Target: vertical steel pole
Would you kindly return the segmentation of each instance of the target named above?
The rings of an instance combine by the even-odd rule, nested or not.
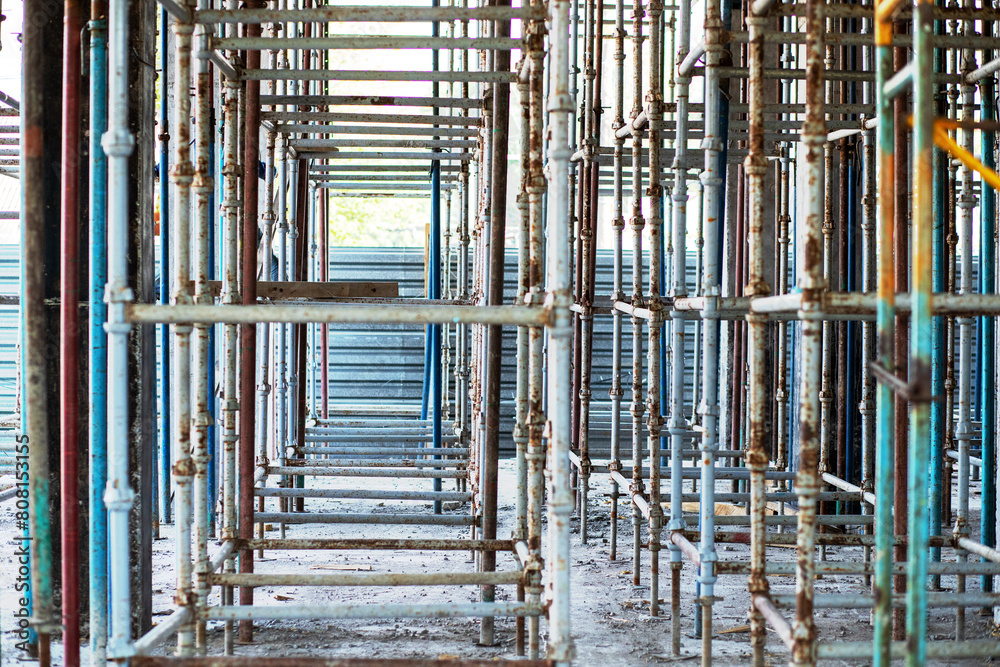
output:
[[[913,79],[913,219],[910,364],[908,376],[911,386],[929,391],[933,348],[932,327],[934,192],[933,134],[934,130],[933,33],[933,0],[918,0],[914,13],[913,42],[915,69]],[[908,518],[907,585],[907,667],[922,667],[926,661],[927,620],[928,500],[927,477],[930,458],[930,395],[911,398]],[[963,263],[963,277],[967,274],[969,265]]]
[[[190,157],[191,131],[191,49],[193,25],[175,19],[173,25],[176,64],[174,122],[176,137],[174,148],[175,156],[171,177],[175,190],[174,197],[177,207],[172,238],[174,245],[174,273],[171,288],[173,305],[189,305],[193,303],[190,290],[191,260],[190,248],[191,192],[194,170]],[[182,606],[194,605],[191,538],[192,518],[192,485],[194,473],[194,463],[191,457],[191,324],[177,324],[172,327],[178,381],[173,384],[173,473],[176,485],[175,548],[177,599]],[[178,632],[177,651],[180,656],[192,655],[194,647],[194,622],[187,622]],[[190,10],[190,2],[184,5]]]
[[[546,184],[543,162],[543,90],[544,22],[535,20],[527,25],[527,53],[530,63],[529,94],[529,153],[528,168],[529,232],[530,236],[529,255],[528,301],[535,306],[544,300],[543,285],[544,241],[544,199]],[[526,458],[528,494],[527,498],[529,561],[530,565],[525,589],[528,603],[537,603],[541,597],[541,537],[542,527],[541,518],[544,495],[543,471],[545,459],[543,440],[545,417],[543,405],[544,364],[543,349],[545,331],[536,327],[529,330],[528,390],[527,422],[528,438]],[[539,653],[539,617],[529,617],[528,622],[528,658],[537,660]],[[538,7],[542,0],[533,0],[533,6]]]
[[[594,117],[595,107],[601,104],[595,97],[595,28],[597,21],[596,0],[587,0],[585,13],[583,113],[581,119],[584,130],[581,134],[580,143],[583,154],[580,188],[582,202],[579,229],[580,263],[577,268],[577,301],[582,310],[577,321],[576,370],[578,374],[578,389],[575,393],[576,424],[574,433],[579,447],[580,461],[578,480],[578,499],[581,541],[585,545],[588,540],[588,504],[591,463],[589,453],[589,415],[591,396],[593,321],[593,286],[590,269],[596,247],[594,243],[596,236],[595,230],[597,199],[593,177],[596,164],[594,157],[597,149]]]
[[[214,190],[214,180],[211,169],[212,134],[211,111],[213,92],[212,79],[207,58],[197,56],[209,50],[209,31],[207,26],[201,24],[196,27],[192,50],[197,59],[195,65],[195,166],[192,186],[195,208],[192,227],[195,255],[193,274],[195,303],[209,305],[213,303],[213,296],[209,288],[210,245],[209,230],[215,219],[210,204]],[[191,429],[193,441],[194,489],[193,505],[195,537],[195,609],[207,607],[210,590],[209,581],[210,568],[208,548],[211,508],[210,504],[209,467],[212,463],[209,436],[212,419],[210,406],[211,396],[208,373],[210,365],[211,325],[201,323],[195,325],[191,375],[194,385],[194,406],[191,416]],[[206,623],[200,618],[196,624],[195,645],[202,652],[207,648]],[[198,10],[208,9],[208,0],[198,0]]]
[[[876,409],[877,393],[876,380],[868,364],[878,362],[876,339],[876,323],[866,320],[862,325],[862,386],[860,411],[862,422],[862,472],[861,487],[865,492],[874,493],[875,478],[876,431],[878,415]],[[866,128],[863,133],[862,170],[863,174],[862,221],[862,284],[864,293],[876,293],[877,285],[876,247],[877,215],[877,193],[875,130]],[[866,46],[863,53],[864,69],[870,71],[874,69],[874,47]],[[863,88],[863,100],[866,105],[874,103],[875,84],[866,82]],[[862,513],[869,515],[874,513],[876,507],[872,503],[862,502]],[[871,546],[864,546],[865,563],[870,562],[872,550]],[[871,34],[873,21],[865,18],[865,30]],[[865,576],[865,588],[872,587],[871,577]],[[870,527],[865,530],[871,535],[874,527]]]
[[[725,117],[718,70],[724,56],[722,3],[712,0],[706,4],[705,31],[706,53],[704,167],[700,175],[704,198],[703,210],[704,258],[701,290],[707,306],[703,312],[702,417],[700,511],[701,540],[699,546],[700,567],[697,582],[700,588],[700,596],[702,653],[711,655],[714,593],[716,552],[714,516],[715,512],[715,467],[719,441],[719,298],[721,294],[720,261],[720,232],[725,208],[724,171],[725,129],[722,123]]]
[[[942,535],[943,515],[943,505],[942,482],[944,471],[946,433],[951,429],[946,424],[951,420],[945,418],[944,401],[935,401],[931,407],[930,427],[931,433],[931,458],[928,478],[929,492],[930,536]],[[934,293],[943,293],[946,288],[946,275],[947,267],[945,262],[948,191],[948,163],[950,159],[945,151],[936,151],[934,157],[935,161],[934,204],[935,215],[934,242]],[[944,392],[946,350],[944,344],[945,318],[937,316],[934,323],[931,391],[933,396],[942,396]],[[939,84],[936,89],[935,108],[938,116],[943,117],[947,112],[947,86]],[[936,48],[934,56],[934,72],[943,73],[946,65],[945,50]],[[935,562],[941,562],[941,547],[931,547],[931,559]],[[945,35],[945,21],[939,20],[935,22],[935,35]],[[939,590],[941,585],[941,575],[933,575],[930,584],[932,590]]]
[[[644,492],[642,437],[643,395],[642,338],[643,320],[633,315],[631,319],[632,327],[632,400],[630,406],[632,421],[632,485],[630,492],[631,500]],[[632,287],[631,304],[635,307],[642,307],[643,265],[642,234],[645,224],[642,212],[642,139],[644,131],[633,127],[632,134],[632,215],[630,221],[632,233]],[[644,12],[640,0],[633,0],[633,106],[629,118],[634,122],[642,110],[642,25]],[[638,586],[641,580],[641,529],[642,515],[638,504],[632,501],[633,540],[633,585]]]
[[[493,87],[493,150],[490,172],[491,189],[488,204],[490,211],[487,302],[490,306],[503,304],[503,293],[506,217],[510,83],[495,83]],[[481,467],[484,483],[482,491],[483,503],[483,539],[496,539],[498,499],[497,472],[499,452],[501,363],[502,357],[502,326],[490,325],[486,331],[485,416],[486,430]],[[480,641],[483,645],[492,645],[494,641],[494,618],[483,618]],[[495,67],[498,72],[510,71],[510,51],[500,51],[495,54]],[[494,571],[496,566],[496,552],[484,551],[481,556],[482,571]],[[510,36],[510,20],[499,20],[495,24],[496,37],[505,38]],[[495,586],[483,586],[480,600],[491,603],[495,596]],[[440,377],[438,373],[435,398],[438,404],[435,408],[440,416]],[[496,6],[510,6],[509,0],[501,0]],[[435,348],[440,351],[439,337]],[[439,234],[434,243],[440,244]],[[438,244],[438,263],[440,258],[440,248]],[[439,325],[436,336],[440,336]]]
[[[823,277],[823,222],[824,214],[823,179],[823,149],[826,137],[823,86],[824,6],[822,0],[808,0],[806,7],[806,117],[802,130],[808,187],[804,240],[804,255],[805,267],[800,282],[803,293],[802,308],[802,336],[799,425],[800,445],[799,468],[795,482],[799,500],[796,581],[796,613],[792,634],[794,642],[790,664],[796,667],[813,667],[816,661],[815,650],[814,596],[816,521],[821,432],[820,386],[823,349],[823,326],[820,320],[821,296],[826,286]]]
[[[514,440],[516,451],[515,455],[516,477],[516,523],[513,534],[515,540],[527,540],[528,530],[528,468],[526,459],[528,440],[528,400],[529,368],[528,327],[519,326],[517,330],[516,349],[516,380]],[[517,204],[519,220],[518,268],[516,304],[525,304],[530,284],[530,213],[528,188],[530,181],[530,127],[531,119],[529,89],[529,79],[522,74],[517,83],[521,109],[520,155],[521,175]],[[516,619],[516,654],[523,657],[526,653],[525,640],[525,618]],[[516,70],[527,72],[529,78],[531,64],[526,52]],[[523,582],[517,585],[517,601],[524,601],[526,592]],[[450,253],[447,253],[449,270],[450,274]]]
[[[110,0],[108,21],[109,41],[108,129],[101,142],[108,159],[108,253],[106,298],[108,305],[108,479],[104,500],[107,507],[110,563],[110,634],[108,644],[108,658],[124,663],[132,655],[129,547],[129,515],[134,495],[129,484],[128,451],[130,437],[128,408],[130,400],[128,377],[130,323],[126,322],[125,307],[134,297],[128,285],[129,159],[136,141],[129,130],[128,73],[130,56],[128,9],[128,0]],[[36,600],[47,592],[36,585],[34,589]],[[39,534],[36,533],[34,547],[39,548]]]
[[[160,304],[167,305],[170,300],[170,287],[168,278],[170,267],[170,185],[168,176],[169,170],[169,127],[168,110],[170,58],[168,48],[168,13],[161,9],[160,55],[161,59],[160,88],[161,100],[159,122],[160,157],[159,166],[160,198]],[[160,493],[162,497],[161,522],[171,523],[172,503],[170,464],[171,460],[170,405],[172,376],[170,362],[171,357],[170,326],[160,324],[161,395],[159,429],[160,443]]]
[[[955,438],[958,442],[958,505],[954,530],[956,535],[967,537],[970,533],[969,519],[970,469],[969,454],[970,442],[975,436],[972,420],[972,342],[975,319],[971,317],[960,317],[955,319],[959,327],[959,363],[957,423],[955,429]],[[973,170],[964,164],[961,169],[961,190],[957,197],[959,212],[958,224],[960,263],[960,294],[973,294],[972,258],[973,254],[973,210],[976,204]],[[963,77],[961,87],[962,111],[962,120],[970,122],[975,120],[975,86]],[[961,74],[966,75],[976,68],[976,52],[972,49],[964,49],[961,58]],[[958,607],[956,615],[956,640],[965,640],[965,607]],[[971,153],[974,148],[974,129],[962,129],[963,148]],[[957,575],[957,592],[964,593],[966,589],[966,575]],[[967,20],[964,27],[966,37],[975,34],[975,21]],[[968,560],[968,553],[960,550],[957,559],[963,563]],[[973,8],[976,4],[970,0],[963,3],[964,8]]]
[[[30,597],[29,641],[37,637],[39,667],[49,667],[51,635],[59,629],[59,622],[53,613],[52,559],[53,555],[49,451],[53,441],[49,424],[50,405],[49,394],[49,360],[45,343],[49,334],[49,312],[45,302],[48,291],[46,280],[46,212],[47,171],[56,139],[44,115],[48,110],[46,93],[59,85],[57,81],[46,81],[43,72],[58,56],[46,54],[45,27],[56,25],[48,19],[59,16],[54,12],[43,20],[32,19],[24,23],[22,73],[24,99],[20,115],[20,144],[23,148],[20,164],[21,192],[21,287],[23,411],[18,452],[23,455],[27,447],[29,522],[21,545],[30,550]],[[25,1],[25,11],[28,16],[50,6]]]
[[[220,302],[231,305],[239,302],[237,275],[238,255],[238,222],[239,210],[238,187],[238,81],[226,79],[224,89],[224,158],[222,170],[224,181],[224,194],[221,204],[225,212],[224,247],[222,266],[222,288]],[[224,336],[223,436],[223,466],[224,470],[223,491],[224,505],[223,539],[235,539],[237,535],[236,480],[237,416],[239,405],[237,394],[236,363],[237,357],[237,324],[226,324],[224,330]],[[233,622],[226,622],[223,648],[226,655],[233,655]],[[233,587],[224,587],[222,593],[223,604],[231,605],[233,601]],[[236,557],[226,560],[225,572],[235,573]],[[231,10],[235,5],[235,0],[229,0]]]
[[[107,336],[104,327],[107,321],[107,306],[103,299],[107,278],[107,207],[108,203],[107,160],[100,142],[107,128],[108,95],[107,28],[107,4],[102,0],[95,0],[91,5],[90,42],[90,149],[89,172],[90,194],[89,201],[90,283],[89,302],[90,320],[89,337],[90,357],[89,361],[90,427],[89,552],[90,657],[92,665],[104,665],[106,661],[108,626],[108,515],[101,499],[107,479],[108,415],[107,365],[108,361]]]
[[[876,103],[880,122],[877,130],[878,146],[878,169],[885,177],[878,180],[878,291],[877,336],[879,362],[885,369],[892,369],[894,362],[895,328],[895,282],[892,251],[894,244],[895,195],[891,176],[895,168],[893,148],[893,100],[884,94],[884,85],[892,73],[892,23],[880,16],[877,10],[883,0],[876,7],[875,39],[876,49]],[[875,556],[874,667],[889,667],[891,661],[893,533],[892,500],[894,496],[893,456],[894,448],[895,398],[890,386],[880,382],[877,392],[877,427],[874,469],[876,552]]]
[[[982,483],[981,524],[980,529],[981,543],[989,547],[996,547],[997,491],[996,468],[996,350],[996,317],[981,317],[980,321],[982,336],[979,349],[979,356],[983,367],[982,380],[979,388],[981,408],[981,475]],[[996,192],[982,182],[981,187],[981,213],[979,275],[979,292],[985,294],[995,292],[996,263]],[[989,76],[981,82],[982,120],[986,122],[995,122],[997,117],[994,76]],[[995,171],[996,132],[982,131],[982,159],[984,166]],[[981,591],[993,591],[994,577],[987,574],[981,578]],[[983,61],[988,61],[994,52],[984,52]],[[983,29],[992,33],[994,23]]]
[[[689,119],[689,93],[690,77],[677,74],[674,172],[674,183],[671,195],[673,203],[671,224],[673,255],[671,293],[675,299],[687,296],[686,274],[687,246],[687,170],[684,164],[687,154]],[[671,436],[670,453],[670,516],[668,528],[672,533],[684,530],[683,503],[682,451],[689,426],[684,415],[684,376],[685,342],[684,331],[686,320],[680,312],[676,311],[672,320],[670,417],[668,427]],[[683,566],[681,550],[671,539],[669,544],[671,561],[671,637],[673,655],[680,655],[681,616],[679,591],[673,591],[680,586],[680,570]],[[691,0],[681,0],[679,14],[677,63],[682,62],[690,50],[691,16]]]
[[[243,186],[242,283],[242,304],[249,305],[256,304],[258,208],[258,176],[260,117],[260,81],[247,81],[245,99],[245,139]],[[239,469],[239,534],[242,539],[251,539],[253,534],[255,453],[255,408],[254,397],[256,374],[256,351],[257,325],[243,325],[241,329],[240,382]],[[240,554],[239,567],[241,573],[253,573],[253,551],[244,549]],[[253,637],[253,621],[247,620],[240,623],[239,635],[242,642],[251,642]],[[244,585],[240,590],[240,605],[253,605],[254,588]],[[260,67],[260,51],[248,50],[246,56],[247,68]],[[251,24],[246,27],[247,38],[261,36],[261,24]],[[246,4],[249,9],[263,7],[261,0],[251,0]]]
[[[746,460],[750,473],[751,558],[749,588],[751,599],[751,640],[754,667],[763,667],[766,638],[766,622],[753,601],[755,597],[767,595],[769,590],[765,569],[766,539],[766,474],[769,464],[766,442],[768,413],[770,404],[769,378],[767,358],[768,326],[766,315],[748,314],[748,349],[750,382],[748,407],[750,424]],[[749,151],[744,168],[747,175],[749,196],[748,224],[749,278],[745,294],[752,299],[767,296],[771,289],[764,275],[765,179],[767,163],[764,151],[764,58],[766,17],[752,13],[746,18],[749,31],[748,63],[749,69],[748,93],[749,109]]]
[[[79,267],[79,223],[81,128],[81,0],[65,0],[64,4],[61,192],[60,325],[59,376],[61,448],[60,466],[62,611],[64,664],[68,667],[77,667],[80,661],[79,648],[79,513],[78,509],[79,463]]]
[[[549,203],[549,234],[551,249],[548,253],[548,291],[554,307],[554,325],[549,329],[548,413],[551,427],[548,462],[550,483],[548,513],[549,556],[547,563],[553,594],[549,608],[549,639],[548,658],[559,666],[568,665],[574,654],[570,625],[570,519],[573,509],[572,493],[570,488],[568,455],[571,436],[571,418],[572,302],[569,248],[570,200],[569,179],[571,150],[569,133],[573,99],[569,96],[569,61],[568,57],[569,5],[568,0],[553,0],[550,4],[551,15],[549,117],[551,140],[548,154],[553,186]]]
[[[613,129],[615,134],[613,175],[614,183],[614,217],[612,221],[614,266],[612,304],[625,300],[622,281],[623,255],[622,237],[624,228],[623,207],[623,165],[624,137],[618,136],[618,130],[625,126],[624,113],[624,42],[625,38],[624,19],[624,0],[616,0],[615,23],[615,80]],[[621,372],[622,356],[622,324],[623,312],[613,307],[612,362],[612,382],[610,391],[611,405],[611,460],[609,472],[620,472],[621,402],[623,395]],[[611,486],[611,501],[609,559],[616,560],[617,556],[619,484],[613,478]]]
[[[660,400],[661,366],[661,331],[663,320],[661,295],[662,235],[660,156],[662,141],[660,130],[662,114],[662,88],[660,79],[659,54],[662,47],[661,26],[662,5],[656,0],[651,0],[648,5],[650,29],[650,58],[647,95],[648,151],[650,184],[647,190],[650,216],[648,225],[649,253],[649,285],[646,299],[650,313],[647,343],[647,373],[648,377],[647,406],[647,444],[650,460],[649,530],[648,548],[650,555],[650,614],[654,616],[659,614],[659,555],[662,524],[662,506],[660,500],[660,435],[663,423]],[[683,364],[675,362],[672,389],[679,397],[683,397]],[[684,347],[683,328],[674,327],[674,352],[682,358]],[[671,447],[679,451],[682,446],[680,436],[671,436]]]

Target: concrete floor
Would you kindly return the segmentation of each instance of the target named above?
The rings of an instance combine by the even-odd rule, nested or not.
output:
[[[682,579],[682,655],[678,658],[670,655],[670,612],[668,603],[658,618],[648,616],[648,563],[644,562],[641,587],[632,587],[630,521],[620,522],[618,561],[608,561],[610,485],[604,476],[593,477],[589,546],[580,545],[577,519],[574,523],[572,570],[573,627],[578,665],[601,667],[700,663],[701,640],[693,637],[695,587],[693,566],[686,563]],[[497,646],[479,646],[478,619],[397,620],[262,621],[252,644],[236,646],[237,656],[286,656],[440,658],[455,657],[514,658],[514,619],[497,621]],[[257,565],[257,572],[320,572],[327,571],[404,572],[471,571],[474,566],[466,552],[432,554],[417,552],[299,552],[270,552]],[[335,602],[381,603],[470,602],[479,598],[475,586],[458,589],[351,589],[268,587],[256,590],[255,604],[270,605]],[[719,578],[715,619],[714,664],[721,667],[749,665],[746,576],[732,575]],[[14,664],[14,579],[17,570],[12,564],[17,538],[13,502],[0,504],[0,538],[7,547],[0,557],[3,643],[2,664]],[[287,537],[426,537],[459,538],[467,535],[469,529],[450,527],[318,525],[289,527]],[[154,621],[170,612],[174,585],[172,526],[164,526],[154,546]],[[819,637],[825,640],[870,641],[869,610],[817,610]],[[509,536],[514,520],[514,461],[501,461],[500,484],[501,493],[499,537]],[[351,500],[312,500],[308,506],[329,511],[388,511],[407,502],[385,501],[373,505]],[[862,577],[828,577],[817,580],[817,593],[862,593]],[[954,630],[954,610],[930,610],[930,639],[950,639]],[[969,609],[967,635],[971,639],[989,637],[992,621]],[[768,633],[769,664],[787,664],[787,652],[773,633]],[[748,561],[748,545],[719,545],[719,559]],[[841,547],[827,550],[829,560],[862,560],[861,549]],[[222,654],[223,624],[212,622],[209,633],[211,654]],[[661,598],[669,599],[669,554],[661,552]],[[364,480],[367,487],[429,485],[429,481]],[[785,593],[794,591],[794,577],[771,577],[772,592]],[[768,561],[793,560],[795,551],[787,547],[768,549]],[[498,588],[498,601],[515,598],[513,586]],[[512,568],[514,558],[501,554],[497,569]],[[936,662],[941,665],[979,665],[981,660]],[[328,478],[309,481],[310,486],[334,485]],[[978,590],[979,577],[969,577],[969,590]],[[53,644],[54,664],[59,664],[60,646]],[[823,665],[862,665],[866,662],[842,662]],[[954,586],[954,578],[946,578],[943,585]],[[451,513],[468,512],[467,505]]]

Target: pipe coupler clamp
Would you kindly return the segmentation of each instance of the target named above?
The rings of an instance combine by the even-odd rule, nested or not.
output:
[[[128,129],[121,128],[106,131],[101,139],[101,144],[105,154],[109,157],[129,157],[132,153],[134,149],[135,141],[134,135]]]
[[[110,512],[119,511],[127,511],[131,509],[134,501],[135,494],[131,488],[127,483],[123,486],[115,486],[110,479],[107,484],[103,499],[106,507]]]

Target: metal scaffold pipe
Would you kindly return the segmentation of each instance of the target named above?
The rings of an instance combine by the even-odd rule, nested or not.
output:
[[[29,506],[31,640],[44,667],[52,663],[51,636],[63,635],[55,661],[79,665],[79,596],[87,594],[92,664],[372,664],[372,657],[279,657],[281,633],[297,621],[471,618],[481,646],[506,646],[529,665],[595,662],[602,624],[580,603],[597,569],[614,578],[623,538],[633,541],[626,569],[635,614],[670,615],[670,654],[709,666],[723,661],[717,622],[732,604],[747,611],[747,664],[814,667],[822,661],[872,661],[875,667],[1000,656],[983,615],[997,615],[996,482],[996,250],[998,10],[972,0],[868,3],[657,0],[421,0],[420,6],[331,5],[305,0],[160,0],[161,19],[122,0],[92,0],[89,50],[81,51],[81,0],[64,0],[62,53],[46,54],[37,21],[25,27],[25,102],[0,111],[23,126],[0,124],[0,174],[21,177],[22,212],[0,211],[22,225],[21,289],[22,331],[26,489],[0,492]],[[378,556],[380,572],[313,574],[310,561]],[[377,587],[436,587],[433,601],[376,600]],[[89,447],[88,512],[77,517],[79,456]],[[152,630],[138,632],[140,615],[170,596],[173,608]],[[150,585],[149,551],[173,562],[167,586]],[[158,47],[159,86],[137,58]],[[267,600],[279,585],[320,597]],[[61,78],[60,119],[44,113]],[[75,410],[84,382],[92,400],[84,420]],[[79,550],[80,521],[88,521],[89,559]],[[373,69],[349,64],[374,53],[386,61]],[[859,610],[872,621],[835,634]],[[415,231],[426,252],[399,248]],[[423,332],[423,383],[413,351]],[[79,317],[88,317],[87,345],[80,347]],[[660,576],[669,549],[669,600]],[[89,264],[88,288],[79,286],[81,261]],[[371,238],[381,250],[348,247]]]
[[[102,139],[102,146],[108,158],[108,226],[107,285],[105,296],[108,306],[108,455],[107,489],[104,498],[108,513],[108,530],[110,622],[107,651],[109,659],[125,663],[132,654],[131,632],[129,564],[129,514],[134,495],[129,482],[128,458],[129,430],[128,339],[131,326],[125,319],[126,304],[134,298],[128,282],[129,157],[132,153],[135,141],[129,129],[128,80],[129,45],[128,1],[124,0],[108,0],[108,128]]]

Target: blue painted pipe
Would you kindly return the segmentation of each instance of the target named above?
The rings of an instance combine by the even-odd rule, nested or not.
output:
[[[934,187],[933,273],[934,292],[939,293],[945,292],[945,237],[948,194],[948,155],[938,150],[935,154]],[[930,492],[928,502],[930,536],[940,536],[942,529],[942,519],[943,447],[945,422],[944,403],[936,400],[931,406],[930,424],[931,444],[929,475]],[[946,363],[944,341],[944,319],[935,316],[932,329],[932,349],[931,382],[932,396],[943,396]],[[943,89],[939,89],[937,105],[938,116],[946,115],[946,103]],[[939,48],[935,53],[934,72],[942,72],[944,64],[943,54]],[[938,547],[931,547],[931,561],[940,562],[942,550]],[[944,21],[935,21],[935,34],[944,34]],[[932,588],[940,588],[940,576],[932,576]],[[937,4],[943,7],[943,0],[938,0]]]
[[[718,155],[718,172],[721,178],[720,191],[723,195],[718,198],[719,210],[712,212],[708,212],[707,218],[714,218],[719,228],[718,239],[725,239],[726,217],[725,194],[727,185],[728,140],[729,122],[729,97],[723,93],[719,98],[718,112],[721,148]],[[720,5],[723,29],[727,31],[732,29],[732,0],[722,0]],[[702,605],[698,603],[695,607],[694,624],[694,637],[702,638]],[[722,267],[723,265],[725,243],[719,242],[716,257],[717,266]],[[699,581],[696,581],[696,598],[701,598],[700,569],[699,571]],[[721,326],[716,333],[716,346],[721,349]],[[720,445],[724,427],[720,419],[719,429],[720,433],[717,439]],[[701,517],[699,512],[699,531],[701,528]],[[725,429],[726,434],[730,431]]]
[[[159,426],[160,441],[161,519],[164,523],[171,523],[171,444],[170,421],[170,347],[169,326],[160,324],[161,388]],[[170,262],[169,247],[169,164],[168,135],[164,131],[161,138],[159,162],[160,188],[160,302],[165,305],[169,303],[169,272]],[[159,46],[162,66],[160,79],[161,91],[161,100],[168,100],[167,68],[169,59],[168,55],[167,30],[161,30]],[[160,108],[160,121],[161,133],[167,126],[167,106],[164,102]],[[166,26],[169,20],[166,10],[161,10],[161,25]]]
[[[107,320],[107,307],[104,296],[107,279],[107,160],[100,141],[107,129],[108,72],[107,67],[107,24],[104,19],[90,22],[90,110],[89,236],[90,240],[89,274],[89,344],[90,352],[89,375],[90,406],[89,470],[90,480],[88,502],[90,516],[89,529],[89,593],[91,665],[105,664],[108,627],[108,547],[107,514],[103,496],[107,482],[107,341],[104,327]]]
[[[428,298],[441,299],[441,268],[442,262],[441,235],[441,186],[440,161],[432,161],[430,169],[431,185],[431,211]],[[442,330],[440,324],[431,324],[430,328],[429,345],[430,394],[432,419],[432,445],[436,450],[442,446],[442,367]],[[432,71],[439,71],[439,53],[437,49],[432,49]],[[432,37],[439,37],[440,24],[435,20],[432,24]],[[442,491],[441,478],[434,478],[433,483],[433,491]],[[440,501],[434,501],[434,514],[441,514],[442,507]],[[432,85],[432,96],[437,97],[439,93],[439,84],[435,81]],[[440,0],[431,0],[431,7],[440,6]],[[435,455],[433,459],[440,459],[440,455]],[[434,108],[433,113],[437,115],[438,109]]]
[[[431,219],[429,265],[429,283],[428,290],[430,299],[441,299],[441,192],[440,161],[433,161],[431,168]],[[442,436],[442,410],[441,324],[432,324],[430,328],[430,347],[429,351],[431,388],[430,394],[432,421],[432,446],[436,449],[441,448]],[[441,479],[436,477],[433,481],[433,490],[439,492],[442,488]],[[434,501],[434,510],[436,514],[441,512],[441,501]],[[434,459],[439,459],[441,455],[435,455]],[[433,32],[437,32],[437,23]],[[435,50],[435,63],[437,58]]]
[[[429,397],[431,382],[430,372],[431,358],[430,354],[432,333],[430,324],[425,327],[425,337],[422,386],[421,410],[420,415],[421,420],[426,420],[427,418],[430,401]],[[429,299],[430,290],[428,286],[427,293]]]
[[[982,430],[982,467],[981,471],[982,489],[981,538],[984,545],[994,547],[996,543],[996,506],[997,502],[995,417],[996,413],[995,358],[995,318],[982,316],[979,320],[981,333],[978,357],[982,372],[979,388]],[[994,234],[996,227],[996,192],[984,183],[981,189],[981,224],[979,280],[981,293],[993,293],[995,289],[996,253]],[[982,121],[996,121],[997,114],[993,77],[989,76],[981,83]],[[994,131],[983,131],[981,135],[983,162],[986,167],[995,171],[996,165],[994,154],[996,136]],[[993,591],[993,576],[984,575],[981,579],[981,591]],[[984,53],[984,62],[992,58],[992,53]]]

